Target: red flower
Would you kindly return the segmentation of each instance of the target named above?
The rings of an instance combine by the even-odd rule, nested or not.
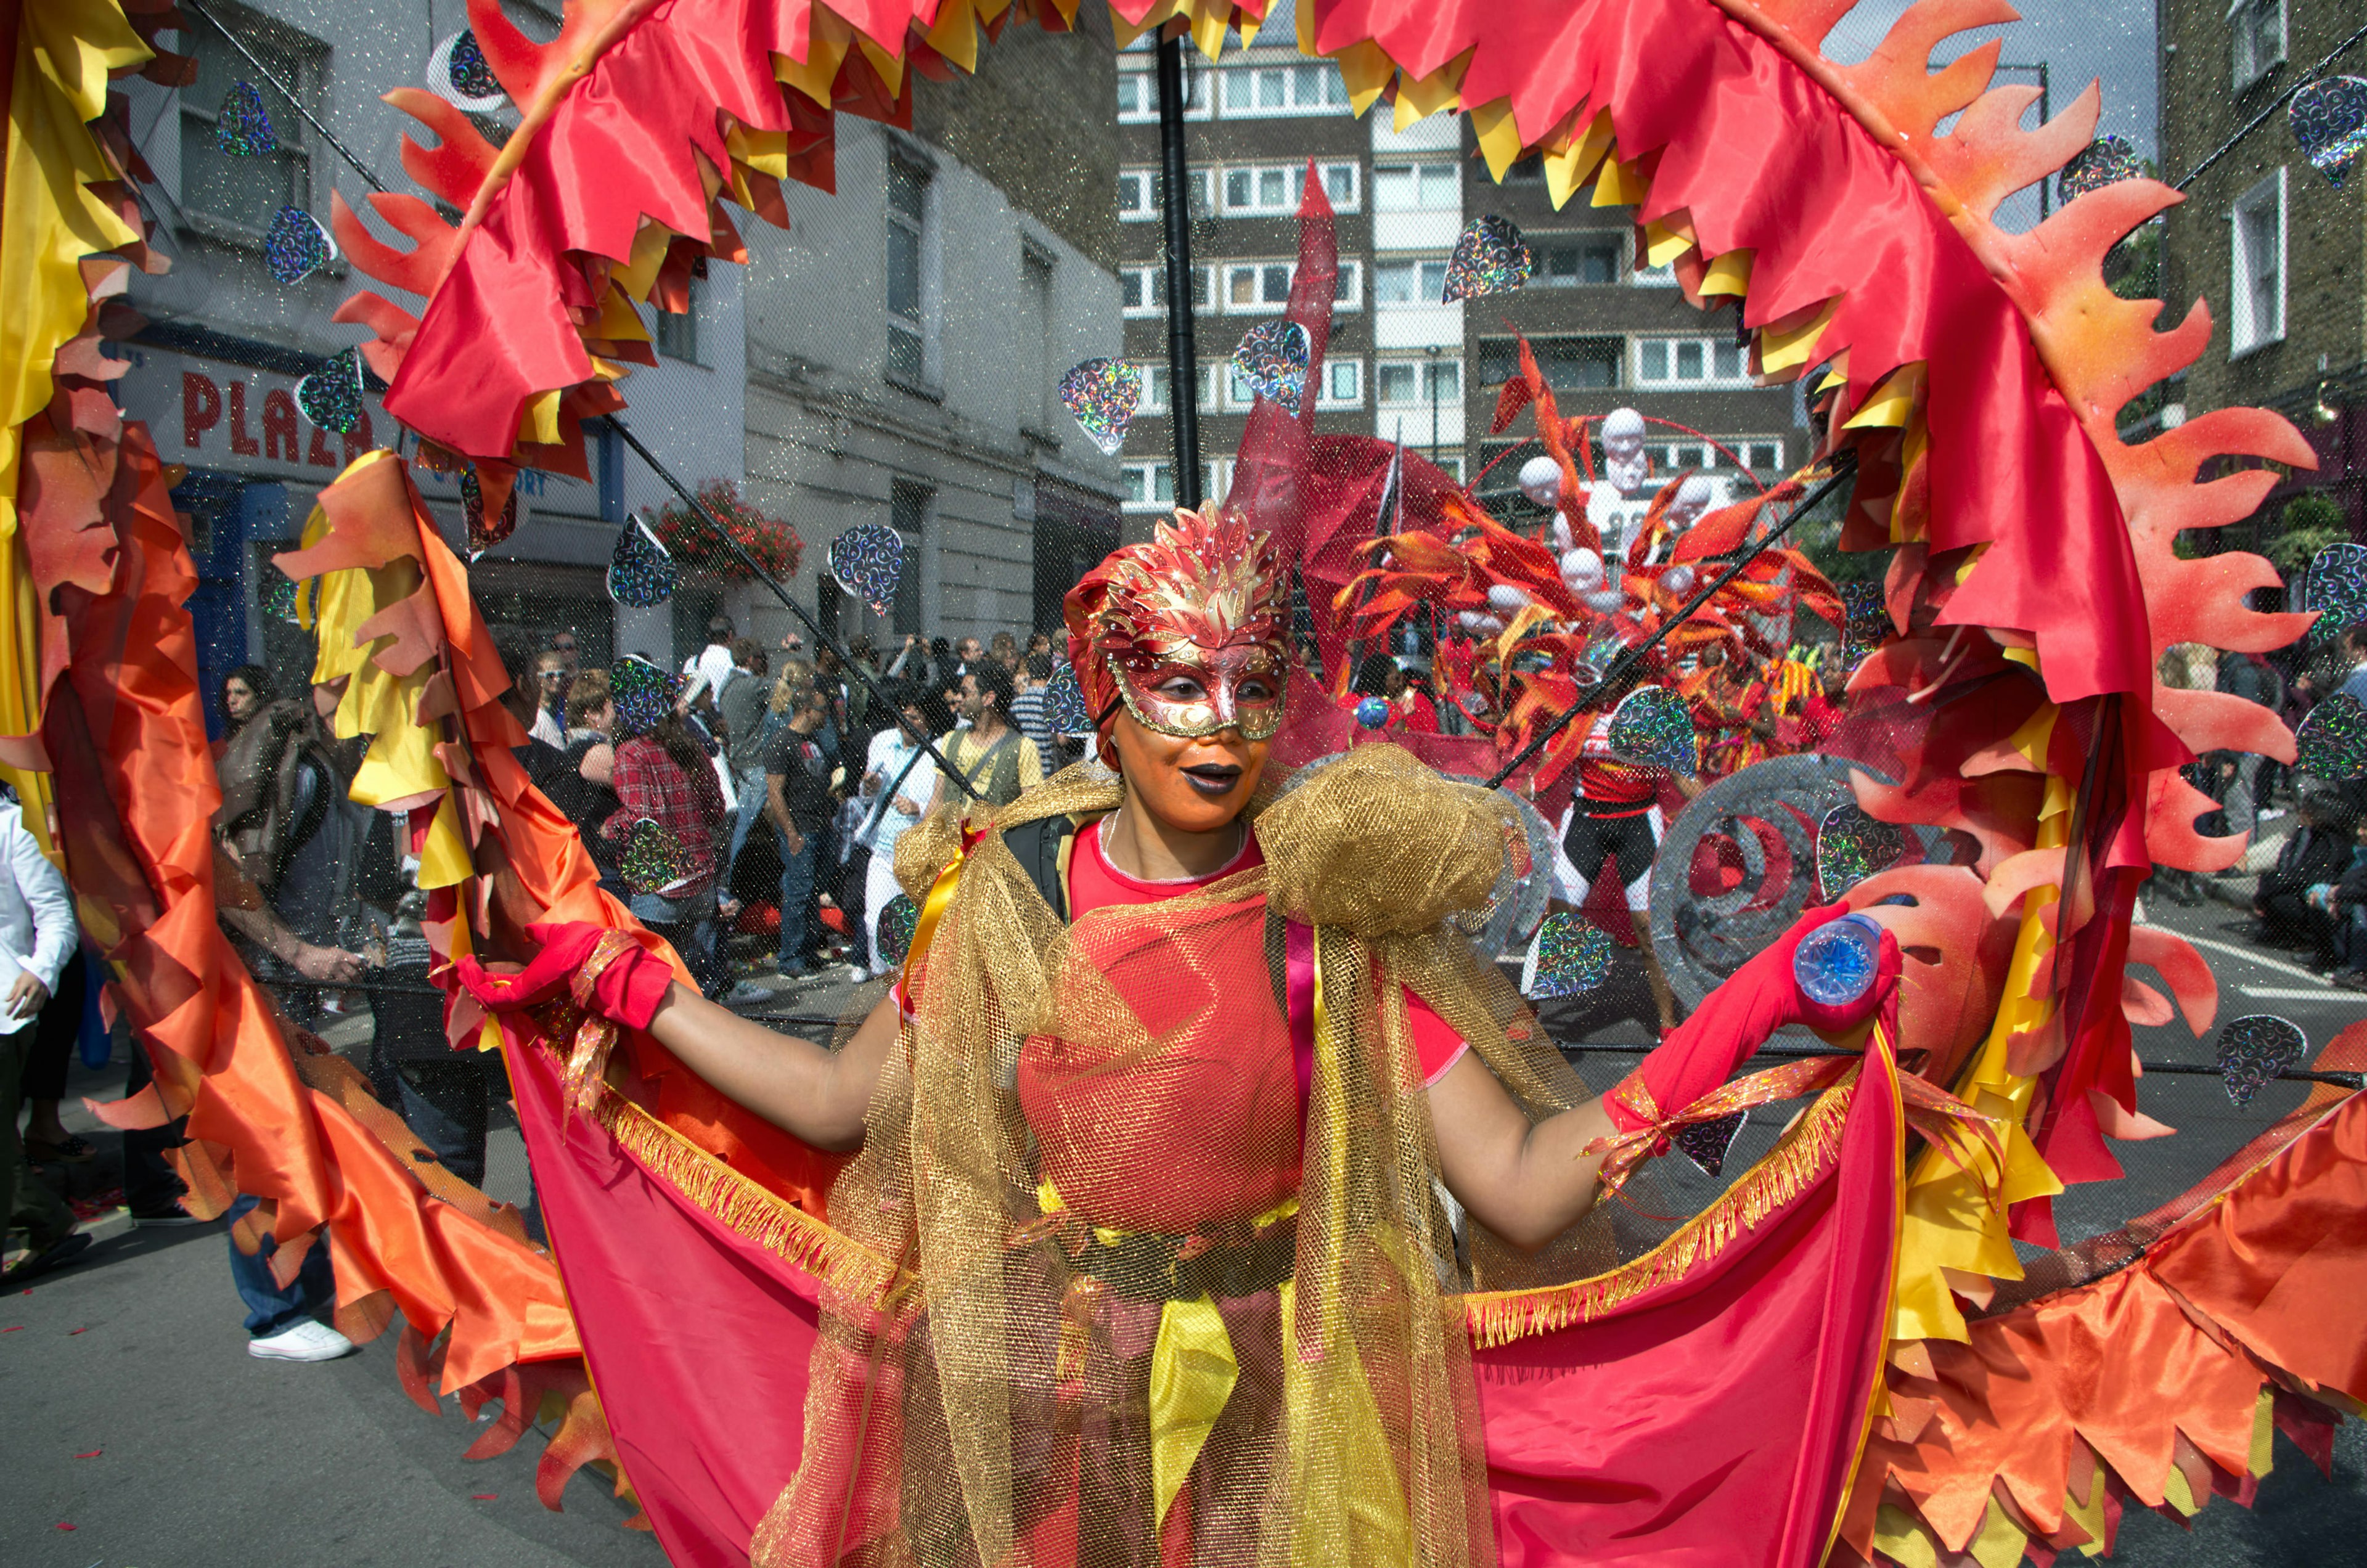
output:
[[[795,576],[802,558],[803,541],[792,525],[762,513],[741,497],[736,483],[720,479],[705,481],[697,491],[699,502],[762,571],[781,581]],[[677,500],[644,516],[653,533],[685,570],[728,581],[753,581],[749,571],[734,553],[718,539],[713,529]]]

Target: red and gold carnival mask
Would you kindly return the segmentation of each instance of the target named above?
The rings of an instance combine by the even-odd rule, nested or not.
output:
[[[1251,741],[1270,739],[1281,725],[1287,678],[1283,569],[1267,534],[1252,533],[1240,514],[1221,515],[1213,504],[1202,513],[1181,511],[1158,525],[1153,541],[1116,550],[1079,583],[1063,603],[1071,660],[1088,710],[1104,729],[1121,702],[1145,728],[1175,738],[1199,738],[1234,728]]]

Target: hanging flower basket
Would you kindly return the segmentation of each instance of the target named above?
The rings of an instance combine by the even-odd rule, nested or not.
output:
[[[783,582],[795,575],[801,561],[804,541],[791,524],[765,514],[742,498],[735,482],[711,479],[699,486],[697,495],[704,506],[764,572]],[[753,581],[748,570],[686,506],[676,501],[642,513],[645,522],[685,570],[720,582]]]

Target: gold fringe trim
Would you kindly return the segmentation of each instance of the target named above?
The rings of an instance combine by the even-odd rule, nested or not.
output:
[[[604,1087],[594,1117],[638,1161],[727,1228],[840,1290],[878,1305],[898,1280],[895,1264],[736,1171],[616,1090]]]
[[[562,1115],[572,1114],[579,1106],[640,1164],[726,1228],[839,1290],[878,1306],[900,1282],[900,1269],[892,1262],[752,1180],[595,1077],[584,1101],[562,1106]],[[572,1065],[551,1038],[592,1019],[562,1004],[528,1017],[533,1043],[566,1074]]]
[[[1798,1197],[1832,1168],[1840,1151],[1846,1115],[1858,1078],[1854,1073],[1818,1099],[1772,1152],[1737,1180],[1723,1195],[1650,1252],[1608,1273],[1546,1288],[1465,1295],[1462,1301],[1468,1330],[1477,1348],[1489,1348],[1595,1318],[1648,1292],[1686,1277],[1693,1269],[1722,1255],[1734,1242]]]

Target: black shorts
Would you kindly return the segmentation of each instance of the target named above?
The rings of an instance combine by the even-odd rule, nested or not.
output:
[[[1575,893],[1580,901],[1601,875],[1607,862],[1615,858],[1621,879],[1628,894],[1628,908],[1641,909],[1658,842],[1648,808],[1620,816],[1589,816],[1582,802],[1572,814],[1564,835],[1563,851],[1582,885]]]

